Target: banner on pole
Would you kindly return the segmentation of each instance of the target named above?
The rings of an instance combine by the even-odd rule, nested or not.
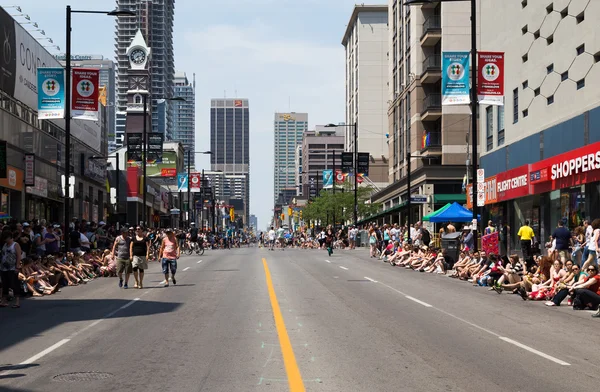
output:
[[[77,119],[98,121],[99,93],[99,69],[74,68],[72,78],[72,118]]]
[[[323,170],[323,189],[333,188],[333,170],[329,169],[327,170]]]
[[[358,155],[358,160],[357,167],[358,173],[359,173],[367,177],[369,176],[369,175],[370,153],[364,153],[359,152]]]
[[[188,188],[188,178],[187,174],[183,173],[178,173],[177,176],[178,191],[181,192],[187,192]]]
[[[161,133],[155,133],[149,132],[151,133],[147,133],[148,137],[148,150],[147,152],[148,156],[147,163],[153,164],[162,162],[163,154],[163,139],[164,135]]]
[[[462,105],[471,103],[469,96],[470,90],[469,85],[470,81],[469,66],[469,52],[442,52],[442,105]]]
[[[352,152],[342,152],[341,157],[342,165],[342,169],[343,173],[349,174],[353,173],[353,169],[354,153]]]
[[[62,68],[37,68],[37,75],[38,103],[38,119],[64,118],[65,104],[65,92],[64,88],[65,78],[65,70]]]
[[[142,133],[126,133],[127,151],[127,164],[134,164],[142,161],[143,144],[142,137]]]
[[[477,89],[478,99],[480,104],[504,106],[504,52],[479,52],[477,56],[478,58],[478,68],[480,71],[480,76],[477,81]]]
[[[342,170],[340,170],[336,169],[335,174],[335,179],[336,183],[340,184],[344,182],[346,177]]]

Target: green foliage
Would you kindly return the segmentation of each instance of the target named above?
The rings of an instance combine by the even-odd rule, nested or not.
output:
[[[320,221],[324,224],[327,222],[332,223],[334,214],[337,223],[353,223],[354,199],[354,193],[353,184],[345,183],[342,185],[337,185],[335,195],[331,189],[327,189],[321,190],[320,195],[306,205],[303,210],[303,219],[305,222],[314,221]],[[373,190],[370,186],[359,186],[358,191],[358,218],[369,216],[381,211],[381,204],[377,203],[373,204],[368,203]]]

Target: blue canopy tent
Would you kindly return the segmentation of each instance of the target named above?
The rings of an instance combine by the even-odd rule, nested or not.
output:
[[[450,206],[440,213],[430,217],[430,222],[438,223],[447,222],[471,222],[473,218],[473,214],[472,211],[465,208],[461,205],[455,202]],[[478,220],[482,219],[478,214]]]

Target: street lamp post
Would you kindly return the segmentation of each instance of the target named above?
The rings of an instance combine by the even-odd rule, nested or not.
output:
[[[357,226],[358,222],[358,124],[356,120],[353,125],[337,125],[332,123],[324,126],[327,127],[334,127],[332,128],[341,127],[353,127],[354,133],[354,180],[354,210],[353,214],[354,226]]]
[[[70,122],[71,118],[71,35],[72,31],[71,22],[72,13],[97,14],[102,14],[119,17],[122,16],[136,16],[136,13],[130,10],[122,10],[116,9],[112,11],[99,11],[77,10],[72,10],[70,5],[66,5],[66,33],[65,86],[65,179],[64,204],[64,234],[65,250],[69,250],[69,236],[68,230],[70,211],[70,203],[69,192],[71,169],[70,170],[71,136]]]
[[[188,215],[187,218],[188,228],[190,227],[191,219],[191,182],[191,154],[201,154],[210,155],[214,152],[208,151],[196,152],[188,149],[187,153],[188,163],[187,174],[188,178],[187,201],[188,202],[186,211]],[[204,177],[202,174],[202,179]],[[204,174],[204,169],[203,172]]]
[[[119,213],[120,189],[120,164],[119,155],[117,152],[117,154],[110,156],[105,157],[99,156],[94,156],[87,159],[92,160],[102,160],[111,158],[115,158],[116,160],[116,181],[115,185],[116,193],[116,208],[115,210],[117,214]]]
[[[476,200],[475,194],[476,190],[477,166],[478,147],[477,142],[478,133],[477,122],[478,117],[477,113],[478,109],[477,82],[478,78],[477,69],[477,45],[476,0],[436,0],[442,2],[470,1],[471,5],[471,47],[472,81],[470,93],[471,97],[471,105],[472,153],[472,182],[473,208],[473,234],[475,239],[474,246],[474,250],[478,251],[477,234],[477,210],[475,206]],[[403,4],[407,6],[433,3],[433,0],[406,0]]]

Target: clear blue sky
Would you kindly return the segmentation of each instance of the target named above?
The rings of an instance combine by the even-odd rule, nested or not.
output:
[[[279,111],[309,112],[309,125],[344,122],[344,53],[341,40],[355,2],[351,0],[220,0],[216,1],[194,0],[176,0],[175,28],[174,32],[176,69],[187,73],[189,78],[195,73],[197,86],[196,127],[196,150],[209,149],[209,107],[211,98],[236,95],[250,100],[250,115],[251,213],[257,215],[261,229],[267,225],[272,215],[273,199],[273,113]],[[13,3],[19,5],[64,51],[65,41],[64,22],[65,6],[70,3],[74,9],[110,10],[114,8],[116,2],[107,0],[20,0]],[[73,18],[73,54],[100,54],[114,59],[114,19],[105,16],[78,14]],[[199,155],[199,168],[209,169],[209,160]]]

